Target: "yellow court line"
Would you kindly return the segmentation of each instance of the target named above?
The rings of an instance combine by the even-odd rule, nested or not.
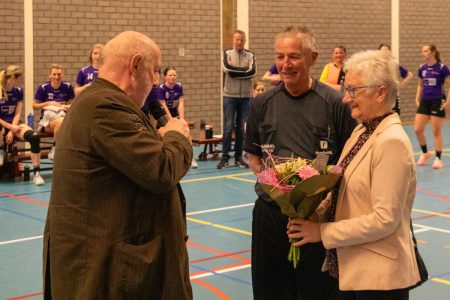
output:
[[[443,279],[439,278],[431,278],[431,280],[437,282],[445,284],[450,285],[450,281],[448,280]]]
[[[234,176],[230,176],[228,177],[227,178],[235,180],[238,180],[248,182],[254,183],[257,181],[255,180],[248,179],[235,177]]]
[[[240,176],[253,174],[253,172],[245,172],[247,173],[243,173],[231,174],[218,176],[206,177],[193,179],[183,180],[182,179],[181,183],[185,183],[202,181],[213,180],[217,179],[228,178],[231,176]]]
[[[235,232],[250,236],[252,235],[251,232],[246,231],[230,227],[222,225],[216,224],[210,222],[197,219],[189,217],[186,218],[186,219],[193,222],[218,228],[223,229],[229,231]]]
[[[413,208],[412,210],[416,212],[425,213],[425,214],[429,214],[442,217],[449,218],[450,218],[450,215],[443,214],[430,211],[426,210],[417,209]]]

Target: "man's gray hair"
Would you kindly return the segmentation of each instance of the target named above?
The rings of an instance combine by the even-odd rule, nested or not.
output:
[[[306,50],[312,52],[317,52],[316,40],[309,28],[306,27],[301,25],[294,25],[286,28],[276,36],[276,41],[281,38],[301,39],[302,43],[301,42],[303,52]]]
[[[399,66],[391,54],[385,51],[375,50],[368,50],[355,53],[344,63],[344,69],[346,72],[350,70],[358,74],[360,77],[364,85],[371,86],[377,86],[384,85],[387,89],[387,100],[389,104],[394,104],[398,92],[399,80]]]

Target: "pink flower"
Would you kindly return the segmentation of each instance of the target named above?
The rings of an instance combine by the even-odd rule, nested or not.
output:
[[[331,173],[336,174],[341,174],[342,172],[342,167],[341,167],[337,165],[332,165],[331,168]]]
[[[274,186],[278,186],[279,182],[279,180],[277,179],[275,171],[271,168],[269,168],[257,174],[258,181],[261,183],[270,185]]]
[[[320,175],[320,174],[317,170],[312,167],[308,166],[301,168],[298,172],[299,175],[302,180],[304,180],[313,176]]]

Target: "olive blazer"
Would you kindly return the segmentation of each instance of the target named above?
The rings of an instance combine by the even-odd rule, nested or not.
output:
[[[58,136],[54,164],[51,196],[45,228],[43,261],[44,265],[44,299],[192,299],[192,293],[188,269],[188,257],[185,242],[186,228],[181,205],[178,183],[189,169],[192,157],[192,147],[187,138],[175,131],[170,131],[161,139],[151,121],[125,93],[112,83],[99,78],[75,100],[64,121]]]

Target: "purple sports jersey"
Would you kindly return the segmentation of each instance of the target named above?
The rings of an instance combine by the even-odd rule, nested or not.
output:
[[[166,101],[166,105],[168,108],[172,117],[176,117],[179,116],[178,109],[177,109],[179,102],[179,98],[184,96],[183,91],[183,89],[181,83],[175,83],[175,84],[172,90],[167,86],[165,84],[161,84],[158,90],[158,98],[161,102],[161,100]]]
[[[93,81],[93,79],[97,78],[98,76],[98,69],[97,69],[90,65],[90,66],[85,67],[80,70],[77,76],[76,83],[80,87],[85,85]]]
[[[149,112],[149,107],[152,102],[157,101],[158,101],[158,92],[159,86],[157,85],[153,85],[151,90],[143,105],[142,109],[147,115]]]
[[[399,65],[399,70],[401,78],[406,78],[408,74],[408,70]]]
[[[272,65],[268,71],[272,74],[277,74],[279,73],[276,67],[276,64]]]
[[[1,98],[0,101],[0,119],[8,123],[12,123],[13,119],[15,115],[17,105],[19,101],[23,101],[24,97],[22,88],[16,87],[12,87],[12,90],[9,92],[7,92],[6,98]]]
[[[37,90],[35,96],[35,100],[38,102],[42,102],[53,101],[62,102],[62,104],[67,104],[69,100],[72,100],[75,96],[73,88],[71,84],[67,82],[62,81],[60,87],[57,89],[55,89],[51,86],[50,81],[40,85]]]
[[[426,64],[421,65],[418,72],[418,76],[423,80],[423,85],[422,100],[435,100],[442,99],[444,95],[442,88],[444,83],[447,76],[450,76],[450,72],[447,66],[439,62],[435,64],[430,66]]]

